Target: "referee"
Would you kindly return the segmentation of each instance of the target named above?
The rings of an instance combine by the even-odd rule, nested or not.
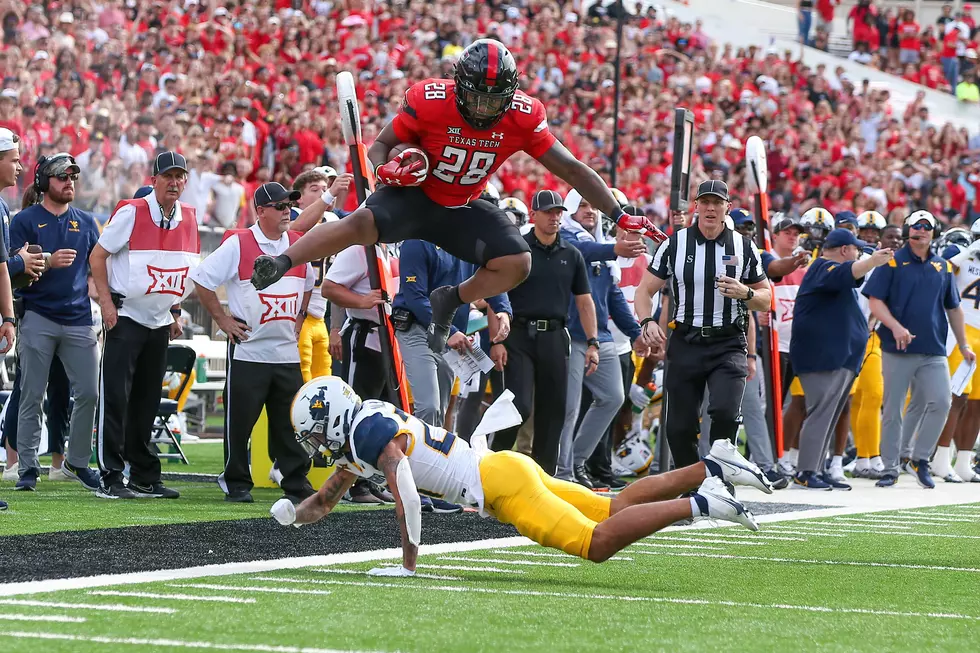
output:
[[[531,414],[533,397],[534,435],[531,457],[550,475],[556,474],[560,438],[565,419],[570,341],[566,323],[571,298],[578,310],[587,345],[585,356],[586,374],[593,374],[599,362],[596,315],[585,261],[579,250],[564,241],[559,233],[564,208],[561,196],[556,191],[540,190],[533,196],[531,217],[534,229],[523,237],[530,247],[532,259],[531,272],[526,280],[508,293],[514,316],[511,332],[504,345],[496,344],[491,347],[491,359],[504,366],[504,385],[515,394],[515,404],[524,420]],[[491,446],[496,451],[513,449],[519,426],[495,434]]]
[[[734,443],[747,373],[747,311],[768,311],[772,295],[756,247],[750,240],[725,225],[725,218],[731,206],[727,184],[717,179],[700,183],[696,199],[697,223],[677,231],[659,247],[635,295],[635,309],[643,325],[643,341],[654,349],[666,345],[664,384],[663,428],[677,469],[698,462],[698,439],[701,405],[706,387],[710,390],[708,413],[711,418],[710,442],[724,438]],[[667,328],[673,332],[669,340],[652,316],[652,296],[670,281],[675,313]]]

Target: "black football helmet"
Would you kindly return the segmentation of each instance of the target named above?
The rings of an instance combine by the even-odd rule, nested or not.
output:
[[[498,122],[510,106],[518,85],[519,74],[513,56],[502,43],[491,39],[479,39],[463,50],[456,64],[454,73],[456,104],[461,115],[469,125],[478,130],[487,130]]]

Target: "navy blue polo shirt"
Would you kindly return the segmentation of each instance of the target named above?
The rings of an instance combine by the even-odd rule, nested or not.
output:
[[[918,258],[907,245],[897,251],[894,257],[887,265],[879,267],[869,279],[862,292],[868,297],[882,300],[898,322],[915,336],[904,352],[898,352],[891,330],[881,325],[877,330],[881,340],[882,350],[886,352],[945,356],[948,325],[946,310],[958,307],[960,302],[952,266],[948,261],[930,253],[925,260]]]
[[[790,359],[795,373],[812,373],[848,369],[857,373],[863,361],[868,337],[867,322],[858,303],[857,289],[864,279],[854,279],[852,271],[853,261],[839,263],[819,256],[812,262],[803,278],[795,301],[790,349]]]
[[[10,224],[10,242],[37,244],[47,253],[53,253],[60,249],[75,249],[76,256],[72,264],[65,268],[48,270],[34,283],[15,292],[24,299],[25,308],[64,326],[92,326],[92,315],[87,280],[89,268],[88,258],[99,237],[99,231],[94,218],[90,213],[71,207],[60,216],[55,216],[39,203],[16,214]]]

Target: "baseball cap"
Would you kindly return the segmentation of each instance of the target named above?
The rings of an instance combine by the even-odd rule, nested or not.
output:
[[[176,168],[188,173],[185,157],[178,153],[169,151],[161,153],[155,158],[153,166],[153,175],[155,176]]]
[[[858,225],[857,221],[857,217],[855,213],[849,210],[845,210],[838,213],[835,217],[835,225],[838,226],[845,224],[849,224],[856,227]]]
[[[861,248],[868,246],[866,242],[857,238],[851,231],[841,228],[834,228],[824,240],[824,248],[829,249],[836,248],[848,245],[852,245]]]
[[[329,166],[319,166],[314,170],[325,175],[328,177],[337,177],[339,176],[337,172],[333,167]]]
[[[556,191],[550,190],[540,190],[532,197],[532,211],[544,211],[559,208],[567,210],[564,206],[562,197]]]
[[[791,228],[796,228],[802,233],[804,229],[801,223],[797,219],[790,217],[784,217],[773,225],[773,233],[778,233],[783,230]]]
[[[696,199],[700,199],[701,197],[711,195],[719,197],[725,201],[729,201],[729,191],[726,183],[719,180],[709,180],[701,183],[698,188]]]
[[[133,199],[137,199],[145,197],[149,195],[153,192],[153,186],[146,185],[141,187],[136,190],[134,194]]]
[[[730,211],[729,214],[732,219],[735,226],[738,226],[748,224],[754,224],[754,219],[750,212],[743,208],[735,208]]]
[[[0,128],[0,152],[5,152],[10,151],[16,148],[17,144],[14,139],[15,135],[12,131],[6,128]]]
[[[261,207],[287,201],[296,202],[301,196],[301,191],[289,191],[279,183],[275,182],[270,182],[261,185],[255,192],[254,197],[254,203],[256,207]]]

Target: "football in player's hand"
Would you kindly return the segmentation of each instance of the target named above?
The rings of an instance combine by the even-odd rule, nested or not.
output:
[[[378,180],[385,185],[394,186],[416,186],[420,184],[427,178],[429,170],[429,161],[424,151],[417,145],[405,143],[399,143],[389,153],[388,162],[378,168],[377,173]]]
[[[420,146],[410,143],[400,143],[391,149],[389,153],[388,161],[392,160],[397,156],[406,150],[411,149],[417,149],[421,153],[410,155],[406,163],[411,163],[417,160],[425,160],[425,156],[421,154],[422,150]]]

